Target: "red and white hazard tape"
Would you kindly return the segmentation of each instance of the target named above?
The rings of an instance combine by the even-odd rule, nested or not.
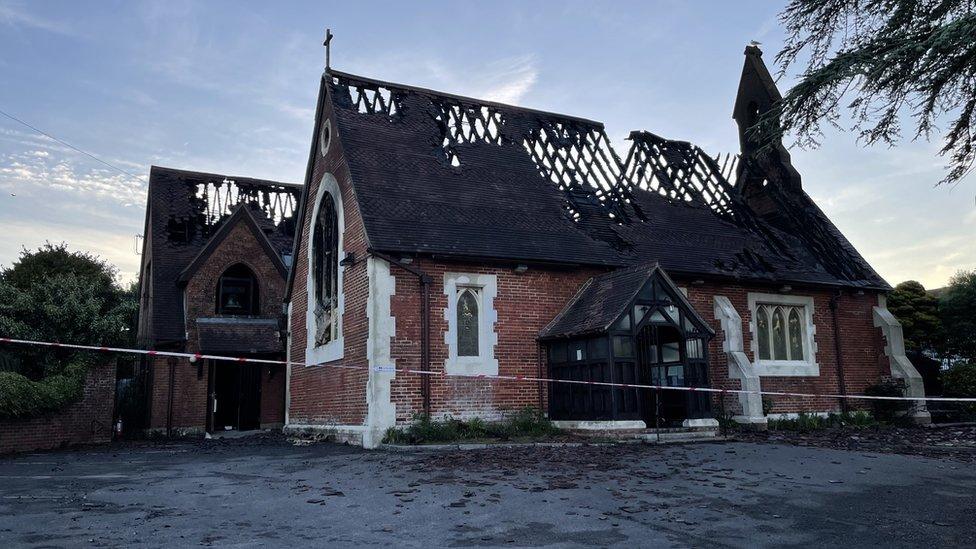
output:
[[[626,388],[729,394],[750,394],[812,398],[823,398],[869,400],[889,400],[955,402],[969,402],[976,403],[976,398],[936,397],[913,398],[907,397],[803,393],[776,391],[755,391],[740,389],[725,389],[705,387],[683,387],[559,379],[521,375],[449,374],[443,371],[435,371],[393,367],[389,366],[374,366],[373,371],[383,373],[402,373],[446,377],[457,377],[490,380],[556,383]],[[334,362],[309,364],[304,362],[179,352],[135,349],[26,340],[7,338],[0,338],[0,343],[18,344],[103,352],[134,354],[153,356],[185,358],[197,360],[203,359],[227,361],[241,363],[253,363],[275,365],[315,366],[353,370],[370,370],[368,366],[348,365]]]

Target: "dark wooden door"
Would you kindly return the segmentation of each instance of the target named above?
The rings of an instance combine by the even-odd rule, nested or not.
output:
[[[261,366],[256,364],[221,361],[214,361],[213,365],[211,403],[212,431],[217,432],[227,430],[243,430],[258,429],[260,425],[260,406]]]
[[[640,384],[660,386],[685,386],[683,338],[679,330],[669,325],[647,324],[639,332],[637,338],[637,349]],[[648,427],[666,427],[679,426],[687,416],[686,392],[681,391],[642,388],[640,398],[643,419]]]
[[[243,430],[260,429],[261,365],[246,363],[239,366],[240,386],[239,417],[238,429]]]

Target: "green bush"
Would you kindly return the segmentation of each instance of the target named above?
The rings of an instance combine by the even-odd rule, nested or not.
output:
[[[945,395],[955,397],[976,397],[976,362],[957,363],[941,374]]]
[[[970,398],[976,398],[976,362],[966,362],[953,365],[950,369],[942,372],[941,377],[944,389],[944,394],[949,397]],[[965,417],[976,415],[976,403],[959,403],[958,409],[962,412]]]
[[[106,346],[129,346],[134,344],[138,305],[138,292],[134,287],[122,288],[115,281],[115,268],[90,254],[69,251],[65,245],[47,244],[34,251],[25,249],[10,268],[0,268],[0,337]],[[0,418],[26,417],[57,410],[80,398],[87,368],[94,363],[91,355],[64,348],[18,345],[4,346],[0,360]]]
[[[912,401],[886,400],[869,400],[875,419],[883,423],[890,423],[904,420],[913,405]],[[889,379],[865,388],[864,393],[867,396],[902,397],[905,395],[905,385],[897,380]]]
[[[85,360],[77,360],[64,368],[61,373],[49,376],[40,381],[33,381],[18,373],[6,371],[0,373],[0,418],[5,419],[33,417],[43,413],[57,411],[69,404],[78,400],[83,396],[83,387],[89,362]]]
[[[837,414],[833,413],[826,416],[806,413],[801,413],[794,419],[772,419],[768,421],[768,429],[772,431],[785,431],[808,432],[840,427],[849,427],[862,428],[876,426],[877,422],[869,413],[860,411]]]
[[[464,420],[449,418],[441,420],[434,420],[427,416],[418,415],[409,426],[399,428],[393,427],[387,430],[383,442],[395,444],[413,444],[440,443],[485,440],[507,440],[552,437],[562,432],[534,408],[526,408],[509,414],[504,420],[497,422],[487,422],[479,418]]]

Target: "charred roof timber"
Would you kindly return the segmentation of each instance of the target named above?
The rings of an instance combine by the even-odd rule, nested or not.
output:
[[[183,191],[176,187],[170,190],[177,194],[171,197],[175,202],[167,223],[168,239],[174,243],[189,243],[199,236],[204,238],[212,234],[231,215],[238,205],[245,204],[262,219],[263,231],[267,234],[278,233],[289,238],[295,234],[295,217],[301,188],[291,185],[258,180],[199,174],[204,177],[182,177]]]
[[[486,101],[366,78],[331,70],[324,76],[340,130],[351,143],[345,149],[368,233],[375,249],[402,254],[431,253],[584,264],[625,265],[658,260],[669,271],[883,288],[887,286],[806,195],[783,147],[774,156],[762,157],[743,143],[744,156],[713,157],[691,143],[667,139],[646,131],[631,132],[629,150],[622,160],[610,143],[603,124],[591,120]],[[775,101],[770,79],[754,48],[749,50],[736,105],[736,119],[742,127],[742,105],[755,105],[760,113]]]
[[[149,253],[146,260],[147,269],[151,263],[151,275],[144,275],[152,286],[155,304],[149,314],[152,334],[146,334],[152,341],[180,341],[185,337],[181,290],[175,282],[180,279],[182,273],[220,234],[221,229],[242,206],[247,209],[247,216],[264,236],[265,243],[284,265],[284,257],[290,253],[294,238],[301,187],[293,184],[216,174],[187,171],[153,166],[150,175],[146,234]]]

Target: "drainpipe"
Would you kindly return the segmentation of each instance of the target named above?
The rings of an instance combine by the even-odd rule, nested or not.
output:
[[[171,357],[167,360],[168,366],[168,373],[169,381],[167,411],[167,422],[166,427],[167,437],[172,437],[173,419],[173,405],[175,381],[176,359],[175,357]]]
[[[370,251],[371,255],[381,258],[418,277],[421,293],[420,315],[421,325],[421,370],[430,372],[430,286],[432,279],[427,273],[420,269],[404,263],[388,255],[374,251]],[[429,417],[431,413],[430,374],[421,374],[421,393],[423,401],[424,416]]]
[[[537,366],[537,376],[541,380],[537,382],[538,388],[538,412],[541,417],[546,413],[543,409],[543,383],[541,379],[543,376],[543,347],[541,342],[537,342],[538,351]]]
[[[846,389],[845,374],[843,364],[840,330],[838,319],[838,307],[839,301],[842,296],[842,291],[838,290],[836,294],[831,298],[829,304],[832,314],[837,374],[839,386],[839,394],[843,396],[847,394]],[[840,398],[841,411],[845,413],[848,411],[848,404],[846,398]]]

